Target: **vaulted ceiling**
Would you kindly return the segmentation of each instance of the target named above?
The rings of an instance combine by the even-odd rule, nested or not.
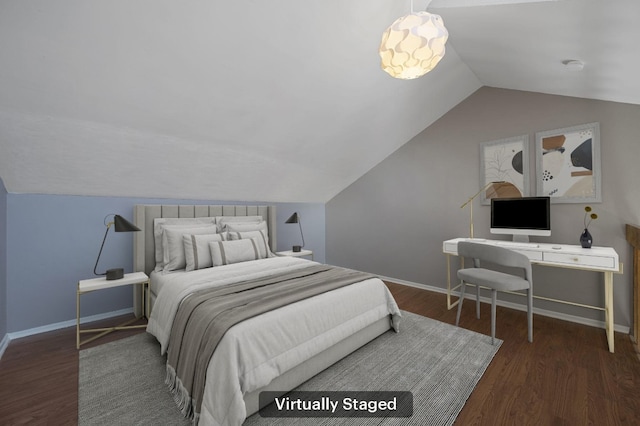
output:
[[[199,0],[186,2],[174,0],[0,0],[0,173],[8,192],[229,200],[326,202],[483,85],[487,86],[640,104],[639,57],[636,46],[640,39],[640,2],[629,0],[565,0],[496,5],[473,6],[487,0],[452,0],[414,1],[414,9],[440,14],[450,34],[446,55],[437,68],[421,78],[408,81],[393,79],[380,69],[377,50],[382,33],[391,22],[410,11],[410,0],[325,0],[317,2],[294,0]],[[569,69],[562,62],[575,59],[585,62],[582,72]]]

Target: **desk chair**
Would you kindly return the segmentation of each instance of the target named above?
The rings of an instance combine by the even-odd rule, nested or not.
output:
[[[476,285],[476,308],[477,318],[480,319],[479,289],[481,285],[491,289],[491,329],[492,345],[495,340],[495,324],[497,291],[511,291],[526,290],[528,315],[528,341],[533,342],[533,287],[531,263],[525,255],[505,248],[491,245],[467,242],[459,242],[457,246],[458,255],[466,258],[473,259],[474,267],[457,270],[457,276],[462,282],[460,297],[456,320],[456,326],[458,326],[467,283]],[[481,267],[480,261],[503,266],[522,269],[524,273],[524,278],[519,276],[488,269]]]

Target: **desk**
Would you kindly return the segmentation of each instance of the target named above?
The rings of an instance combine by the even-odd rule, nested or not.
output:
[[[461,241],[468,241],[482,244],[497,245],[525,254],[530,260],[532,264],[547,266],[602,272],[604,276],[605,300],[604,307],[599,307],[537,296],[532,297],[541,299],[604,311],[605,315],[605,328],[610,352],[614,353],[614,317],[613,294],[613,273],[623,273],[623,265],[619,262],[618,253],[611,247],[593,247],[588,250],[576,245],[533,243],[525,243],[484,239],[456,238],[443,242],[443,251],[447,256],[447,304],[448,310],[457,305],[458,301],[451,303],[451,291],[460,287],[451,288],[450,265],[450,255],[457,256],[457,244]]]

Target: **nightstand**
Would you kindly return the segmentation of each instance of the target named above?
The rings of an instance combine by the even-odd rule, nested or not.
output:
[[[95,291],[127,285],[141,285],[143,294],[145,294],[145,286],[148,286],[149,282],[148,276],[142,272],[125,274],[123,278],[115,280],[108,280],[104,277],[82,280],[78,281],[77,292],[77,319],[76,336],[77,350],[83,344],[90,342],[113,331],[119,330],[139,328],[145,328],[147,324],[139,325],[128,325],[138,320],[138,317],[124,323],[113,327],[89,329],[80,329],[80,303],[81,295]],[[80,337],[80,333],[100,333],[81,342]],[[141,312],[145,312],[145,300],[141,297]]]
[[[310,256],[311,260],[313,260],[313,251],[311,250],[306,250],[304,249],[299,252],[295,252],[291,250],[286,251],[282,251],[276,252],[276,255],[281,256],[299,257],[303,257]]]

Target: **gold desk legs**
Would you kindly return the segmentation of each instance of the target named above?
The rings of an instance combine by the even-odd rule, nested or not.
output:
[[[451,255],[446,253],[447,265],[447,309],[450,310],[458,305],[459,301],[459,297],[455,302],[451,302],[452,291],[459,289],[462,284],[459,283],[458,285],[452,288],[451,285],[451,274],[450,270],[451,266],[450,263]]]
[[[614,353],[614,319],[613,296],[613,272],[604,272],[605,298],[605,326],[609,349],[610,353]]]

